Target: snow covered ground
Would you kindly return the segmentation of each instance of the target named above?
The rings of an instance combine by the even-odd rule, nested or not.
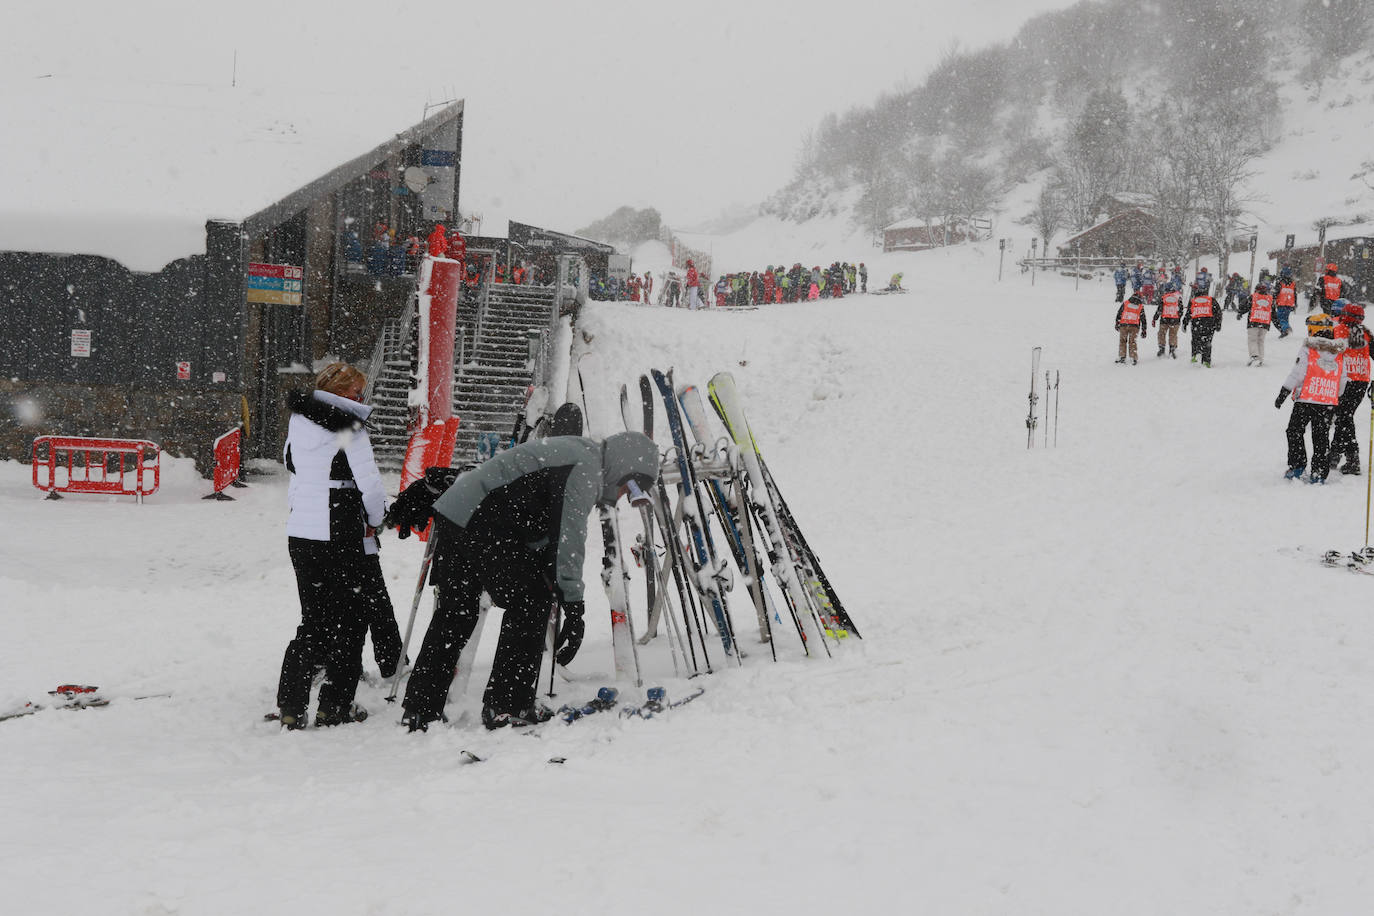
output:
[[[0,877],[7,912],[30,914],[571,913],[1350,914],[1371,898],[1374,641],[1368,580],[1290,551],[1362,545],[1366,478],[1335,478],[1325,489],[1282,481],[1284,411],[1272,403],[1300,339],[1270,340],[1266,365],[1247,369],[1243,327],[1228,315],[1211,370],[1155,357],[1147,341],[1138,367],[1117,366],[1110,285],[997,271],[997,249],[992,245],[867,260],[876,272],[904,269],[911,292],[722,314],[593,303],[585,317],[590,422],[618,429],[617,389],[649,368],[674,366],[681,382],[733,371],[770,466],[866,639],[846,641],[831,659],[807,660],[783,637],[777,664],[757,645],[743,666],[690,682],[674,678],[663,639],[643,652],[650,679],[680,697],[701,682],[706,695],[668,716],[645,721],[602,715],[531,737],[460,723],[407,735],[377,686],[359,691],[373,717],[350,728],[287,734],[263,720],[298,612],[282,533],[285,479],[260,477],[232,503],[201,502],[208,486],[177,460],[147,505],[80,497],[44,503],[22,464],[0,464],[0,598],[7,630],[0,648],[0,701],[33,699],[60,682],[98,683],[115,700],[107,709],[42,713],[0,724]],[[589,636],[558,701],[587,699],[611,672],[609,628],[589,549]],[[1057,448],[1025,448],[1031,346],[1062,379]],[[387,537],[382,559],[403,626],[422,548]],[[837,249],[820,263],[863,255]],[[464,765],[463,748],[488,759]]]

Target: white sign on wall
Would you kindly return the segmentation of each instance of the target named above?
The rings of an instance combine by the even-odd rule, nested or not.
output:
[[[91,357],[91,329],[74,329],[71,331],[70,352],[71,357]]]

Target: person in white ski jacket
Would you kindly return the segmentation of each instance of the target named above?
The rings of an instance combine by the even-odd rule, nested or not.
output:
[[[1333,339],[1333,324],[1329,314],[1319,313],[1307,318],[1308,338],[1275,401],[1275,407],[1280,409],[1291,393],[1294,403],[1286,431],[1288,468],[1284,476],[1288,479],[1299,479],[1308,463],[1304,438],[1308,425],[1312,430],[1312,462],[1309,483],[1324,484],[1329,470],[1330,427],[1341,392],[1347,381],[1341,356],[1347,345],[1345,340]]]
[[[302,619],[283,657],[277,699],[282,725],[292,730],[305,727],[314,671],[323,666],[327,677],[320,690],[316,726],[355,721],[360,713],[352,706],[362,666],[362,647],[368,624],[370,606],[362,570],[368,544],[382,524],[386,507],[385,493],[365,425],[371,409],[360,402],[366,382],[364,374],[344,363],[332,363],[317,375],[315,392],[288,394],[287,405],[291,413],[282,459],[290,475],[288,490],[288,551],[296,576]]]

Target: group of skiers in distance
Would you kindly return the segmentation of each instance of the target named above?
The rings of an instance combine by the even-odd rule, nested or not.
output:
[[[1294,364],[1274,402],[1278,409],[1290,398],[1294,403],[1286,431],[1287,449],[1285,477],[1323,485],[1333,469],[1347,475],[1361,474],[1360,451],[1353,414],[1370,390],[1370,336],[1363,323],[1369,304],[1350,301],[1336,264],[1328,263],[1312,289],[1305,324],[1306,335]],[[1116,273],[1118,307],[1114,323],[1118,334],[1118,364],[1138,364],[1137,340],[1147,338],[1149,327],[1158,327],[1156,358],[1177,358],[1178,330],[1191,331],[1191,362],[1211,369],[1213,336],[1222,328],[1224,311],[1234,302],[1237,320],[1246,320],[1249,366],[1263,365],[1265,337],[1273,327],[1281,339],[1291,334],[1290,315],[1297,306],[1297,283],[1290,266],[1282,268],[1277,277],[1262,269],[1252,292],[1234,273],[1225,285],[1226,300],[1218,303],[1209,270],[1202,268],[1185,292],[1179,268],[1167,274],[1137,263],[1136,271],[1127,272],[1123,263]],[[1306,440],[1309,429],[1312,441],[1310,470]],[[1147,321],[1146,308],[1153,304],[1154,313]],[[1127,282],[1134,288],[1123,300]]]

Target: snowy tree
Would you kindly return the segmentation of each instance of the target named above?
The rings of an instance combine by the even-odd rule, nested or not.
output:
[[[1051,240],[1064,225],[1065,209],[1063,199],[1055,188],[1048,185],[1041,190],[1034,208],[1031,212],[1017,221],[1018,224],[1032,227],[1043,241],[1045,251],[1049,253]]]

